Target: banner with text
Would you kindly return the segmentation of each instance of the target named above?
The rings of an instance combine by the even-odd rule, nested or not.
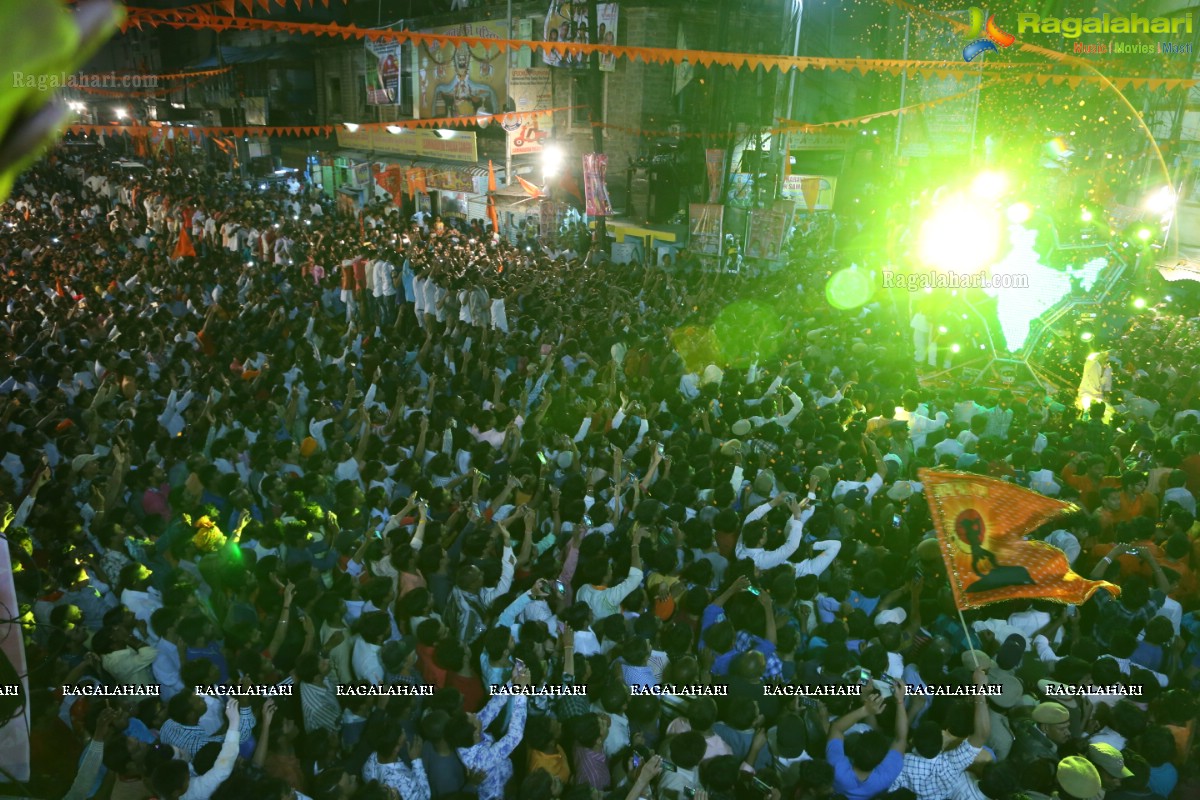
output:
[[[414,48],[414,73],[418,75],[419,96],[416,110],[421,117],[467,116],[484,112],[495,114],[504,111],[507,71],[507,54],[500,50],[490,52],[485,45],[471,45],[465,42],[451,43],[423,42]],[[501,41],[507,38],[506,21],[500,20],[464,24],[428,31],[434,33]]]
[[[410,157],[414,159],[440,159],[449,161],[474,163],[478,160],[476,134],[470,131],[457,131],[452,138],[439,137],[434,131],[417,129],[404,131],[400,134],[392,134],[383,129],[361,128],[353,133],[339,125],[336,134],[339,147],[348,149]]]
[[[781,192],[783,197],[800,202],[802,210],[806,211],[831,210],[833,203],[837,178],[829,176],[801,175],[790,175],[785,178]]]
[[[720,255],[724,206],[719,204],[690,204],[689,208],[690,224],[690,249],[696,254],[715,257]]]
[[[508,89],[512,111],[520,112],[548,110],[553,107],[552,77],[549,68],[515,69],[510,71]],[[549,136],[552,120],[549,116],[541,117],[531,117],[505,125],[510,155],[541,153],[543,140]]]

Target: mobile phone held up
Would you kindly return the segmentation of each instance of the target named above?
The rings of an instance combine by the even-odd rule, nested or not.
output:
[[[537,451],[537,457],[541,465],[547,465],[547,459],[545,453],[541,451]]]

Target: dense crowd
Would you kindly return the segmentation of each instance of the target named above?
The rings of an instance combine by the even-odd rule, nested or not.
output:
[[[1114,345],[1104,399],[1079,412],[1073,398],[966,387],[922,389],[910,323],[882,305],[835,313],[822,296],[824,252],[809,247],[794,269],[757,277],[699,272],[686,252],[671,270],[611,263],[578,235],[508,243],[477,222],[459,227],[378,205],[349,220],[316,194],[245,185],[202,164],[129,178],[100,156],[59,151],[24,175],[0,212],[4,357],[0,381],[0,498],[27,656],[34,796],[125,800],[467,798],[846,798],[1133,800],[1200,797],[1194,746],[1200,649],[1195,559],[1199,558],[1200,398],[1192,357],[1196,322],[1167,312],[1145,315]],[[1077,503],[1082,510],[1035,534],[1066,553],[1077,573],[1120,585],[1077,608],[1017,600],[958,615],[917,472],[937,465],[1000,478]],[[862,695],[780,696],[764,686],[862,686]],[[987,686],[991,693],[926,696],[905,686]],[[87,687],[157,687],[147,696],[97,697]],[[406,694],[365,694],[363,686],[429,687]],[[232,700],[197,687],[243,687]],[[1058,685],[1106,687],[1063,697]]]

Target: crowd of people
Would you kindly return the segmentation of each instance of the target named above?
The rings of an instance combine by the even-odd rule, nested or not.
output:
[[[127,800],[690,798],[1005,800],[1026,798],[1175,800],[1200,796],[1195,744],[1200,643],[1197,593],[1200,392],[1191,356],[1196,324],[1184,316],[1146,314],[1113,348],[1111,391],[1082,412],[1065,396],[974,387],[922,388],[907,321],[883,304],[843,313],[826,306],[819,263],[759,277],[679,270],[613,264],[577,241],[509,244],[483,226],[408,219],[391,208],[343,218],[319,195],[243,185],[205,164],[122,176],[103,155],[59,151],[24,174],[0,211],[4,358],[0,379],[0,497],[26,655],[33,796]],[[1077,608],[1019,600],[959,615],[917,472],[938,466],[996,477],[1076,503],[1080,510],[1035,534],[1066,553],[1076,573],[1120,585]],[[861,687],[861,695],[790,696],[784,687]],[[931,696],[906,686],[991,688]],[[365,693],[366,686],[411,686],[409,693]],[[1062,696],[1059,685],[1106,688]],[[202,689],[239,686],[236,698]]]

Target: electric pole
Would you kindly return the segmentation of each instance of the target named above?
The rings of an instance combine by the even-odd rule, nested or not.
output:
[[[590,118],[592,126],[593,153],[604,154],[604,132],[601,124],[603,120],[603,76],[600,70],[600,53],[591,52],[588,63],[591,105]],[[598,43],[598,0],[588,0],[588,19],[589,41],[594,44]],[[595,241],[599,246],[601,253],[607,249],[606,217],[601,215],[596,218]],[[585,187],[587,182],[585,177]]]

